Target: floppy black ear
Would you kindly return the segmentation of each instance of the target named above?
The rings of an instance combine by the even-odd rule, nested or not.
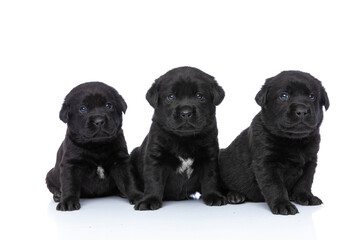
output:
[[[225,93],[222,87],[218,85],[218,84],[214,79],[214,84],[212,85],[213,95],[213,102],[215,106],[216,104],[216,106],[220,104],[223,100],[225,96]]]
[[[63,104],[59,114],[59,118],[65,123],[67,123],[69,118],[69,115],[70,107],[66,100],[66,98]]]
[[[146,98],[147,100],[153,108],[156,108],[158,105],[158,101],[159,97],[157,79],[152,85],[150,89],[148,91],[146,95]]]
[[[324,87],[322,87],[322,93],[321,104],[326,107],[325,108],[327,111],[330,105],[329,99],[327,93],[328,92],[326,92]]]
[[[127,109],[127,105],[125,101],[121,95],[117,93],[116,97],[118,102],[120,103],[120,107],[121,111],[125,114],[125,113]]]
[[[263,85],[261,89],[257,94],[255,98],[256,101],[258,105],[260,105],[262,107],[266,106],[265,105],[268,91],[268,87],[265,85]]]

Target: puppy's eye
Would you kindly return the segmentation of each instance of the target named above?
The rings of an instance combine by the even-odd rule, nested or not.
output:
[[[171,95],[168,95],[167,99],[170,101],[174,101],[176,98],[174,94],[169,94]]]
[[[309,97],[312,101],[315,101],[316,100],[316,96],[314,94],[310,94]]]
[[[280,99],[285,101],[289,99],[290,97],[288,93],[285,92],[280,94]]]
[[[87,112],[87,108],[85,106],[81,106],[79,110],[81,113],[86,113]]]
[[[197,93],[196,96],[196,98],[200,100],[204,99],[203,95],[201,93]]]
[[[112,109],[113,107],[111,103],[106,103],[105,107],[108,109]]]

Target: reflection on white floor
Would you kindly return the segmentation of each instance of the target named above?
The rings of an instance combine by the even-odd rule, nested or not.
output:
[[[164,202],[163,207],[157,211],[135,211],[132,206],[128,204],[126,200],[116,197],[109,197],[100,199],[81,199],[82,208],[78,211],[72,212],[59,212],[55,210],[56,204],[52,202],[49,204],[48,215],[49,220],[56,230],[55,235],[60,239],[99,239],[103,238],[110,239],[118,239],[126,236],[134,239],[220,239],[224,236],[240,238],[259,239],[266,237],[266,239],[305,239],[309,240],[316,239],[316,233],[313,221],[313,214],[321,210],[322,206],[312,207],[297,206],[300,213],[295,216],[277,216],[272,214],[265,203],[247,203],[240,205],[230,205],[219,207],[208,207],[200,200],[194,200],[174,202]]]

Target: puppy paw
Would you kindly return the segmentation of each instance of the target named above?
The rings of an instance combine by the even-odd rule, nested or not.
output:
[[[239,204],[245,202],[245,195],[237,192],[229,192],[227,195],[227,199],[228,203],[233,204]]]
[[[227,198],[221,195],[216,193],[211,193],[213,194],[207,194],[202,196],[202,198],[205,204],[209,206],[220,206],[228,204],[227,203]]]
[[[280,201],[274,204],[269,204],[271,210],[273,214],[280,215],[294,215],[298,213],[298,211],[296,207],[293,204],[286,200],[282,200],[284,201]]]
[[[162,207],[162,202],[158,199],[154,197],[150,197],[152,198],[146,198],[141,200],[135,204],[134,209],[137,210],[156,210]]]
[[[312,205],[320,205],[323,203],[322,200],[315,196],[311,194],[307,193],[295,193],[290,196],[290,200],[293,201],[298,204],[301,205],[307,206]]]
[[[128,200],[129,198],[129,202],[132,206],[133,205],[137,202],[141,200],[143,195],[142,193],[135,193],[130,195],[129,194]]]
[[[55,191],[57,192],[54,192],[53,196],[53,200],[56,202],[60,202],[61,196],[61,192],[59,191]]]
[[[80,206],[79,199],[73,198],[71,198],[66,200],[60,201],[60,203],[58,204],[56,209],[60,211],[70,211],[79,210],[80,208]]]

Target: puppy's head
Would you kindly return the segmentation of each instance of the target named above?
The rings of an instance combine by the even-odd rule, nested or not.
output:
[[[326,110],[329,108],[330,103],[326,92],[320,81],[307,73],[296,71],[284,71],[276,76],[268,79],[266,81],[262,88],[256,96],[256,102],[262,107],[263,119],[265,127],[272,133],[280,137],[293,138],[302,138],[306,137],[320,127],[323,117],[323,112],[322,107],[324,106]]]
[[[118,132],[121,128],[122,122],[122,112],[125,113],[127,106],[124,100],[115,89],[101,82],[88,82],[77,86],[66,96],[59,115],[62,121],[68,124],[71,136],[73,140],[79,143],[100,142],[108,141],[117,136]]]
[[[195,68],[189,67],[182,67],[171,70],[156,80],[146,94],[146,98],[150,104],[155,110],[153,121],[157,123],[164,129],[175,134],[182,136],[194,135],[216,126],[215,111],[215,107],[221,103],[225,95],[224,91],[218,84],[213,77]]]

